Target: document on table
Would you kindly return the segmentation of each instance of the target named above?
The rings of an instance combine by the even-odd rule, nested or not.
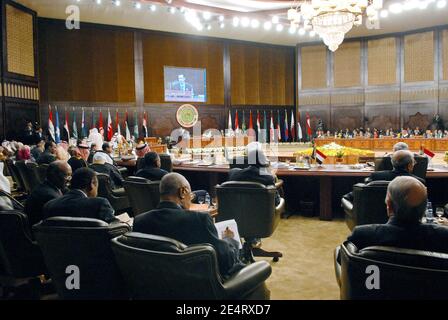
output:
[[[223,235],[224,231],[228,228],[232,231],[234,235],[233,239],[237,241],[239,245],[239,249],[242,249],[241,239],[240,238],[236,221],[233,219],[229,220],[227,220],[216,223],[215,224],[215,228],[217,229],[218,235],[220,239],[223,239]]]

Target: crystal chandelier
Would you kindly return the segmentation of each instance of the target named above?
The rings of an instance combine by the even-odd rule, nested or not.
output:
[[[291,26],[295,28],[299,25],[302,19],[305,30],[313,29],[323,40],[328,47],[333,52],[337,50],[339,46],[343,41],[346,33],[351,30],[354,25],[358,26],[362,24],[364,12],[367,17],[367,21],[372,24],[378,20],[378,11],[383,7],[383,0],[313,0],[311,1],[295,1],[294,5],[288,11],[288,18],[291,22]]]

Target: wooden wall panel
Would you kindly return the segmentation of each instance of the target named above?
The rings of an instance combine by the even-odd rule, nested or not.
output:
[[[419,33],[407,35],[404,38],[404,78],[405,82],[434,81],[434,31],[429,32]]]
[[[301,48],[301,66],[302,88],[307,89],[323,88],[327,87],[327,50],[325,46],[320,45],[318,46],[307,46]]]
[[[231,44],[230,49],[231,71],[232,104],[237,105],[290,105],[294,104],[294,49],[247,44],[241,44]]]
[[[384,85],[397,83],[397,74],[396,69],[397,63],[396,38],[393,37],[371,40],[368,41],[368,85]]]
[[[443,78],[444,80],[448,80],[448,30],[443,30],[442,33],[442,50],[443,70]]]
[[[26,12],[8,4],[6,6],[6,32],[7,54],[7,60],[8,72],[15,73],[22,75],[33,77],[35,76],[34,49],[34,26],[33,15],[28,12]]]
[[[173,35],[165,35],[148,33],[144,33],[142,38],[143,42],[144,85],[145,91],[145,103],[164,103],[164,66],[189,67],[206,69],[207,87],[207,100],[206,104],[224,104],[223,57],[223,41],[198,39]]]
[[[360,85],[361,77],[360,78],[361,66],[361,42],[359,41],[344,42],[334,54],[334,87],[355,87]]]
[[[39,26],[40,65],[42,86],[42,98],[46,101],[80,101],[103,102],[135,102],[134,68],[133,51],[134,43],[132,31],[114,30],[86,25],[82,25],[80,30],[66,30],[63,24],[44,21]]]

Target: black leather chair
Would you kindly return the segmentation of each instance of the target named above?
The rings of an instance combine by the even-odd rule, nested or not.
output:
[[[220,185],[216,186],[218,201],[218,214],[215,220],[222,221],[232,219],[236,220],[240,236],[246,239],[261,238],[266,238],[271,236],[275,230],[285,209],[285,202],[282,198],[280,203],[276,208],[275,203],[276,188],[272,186],[267,187],[259,183],[247,182],[228,181]],[[253,260],[252,256],[273,257],[273,261],[278,261],[283,254],[279,252],[267,252],[259,248],[253,248],[248,242],[244,242],[244,250],[246,259]]]
[[[47,269],[45,265],[42,253],[37,243],[33,241],[29,224],[27,217],[23,212],[15,210],[9,211],[0,211],[0,286],[3,287],[4,295],[18,287],[31,282],[40,282],[39,276],[47,274]]]
[[[144,178],[132,176],[126,179],[123,183],[125,191],[128,196],[132,208],[133,216],[135,217],[140,214],[151,210],[157,207],[159,203],[160,199],[160,194],[159,189],[160,181],[150,181]]]
[[[6,165],[15,185],[16,190],[19,192],[25,192],[25,188],[23,180],[16,166],[12,160],[10,159],[6,159],[5,162]]]
[[[428,158],[425,156],[417,156],[417,154],[414,158],[416,162],[412,173],[417,176],[423,179],[426,179],[426,176],[428,164]],[[375,165],[375,171],[377,171],[392,170],[393,168],[391,160],[391,157],[387,156],[385,157],[376,157],[374,161]]]
[[[85,218],[53,217],[43,221],[33,227],[35,235],[41,249],[59,297],[63,299],[126,299],[127,296],[121,275],[115,262],[110,243],[111,239],[130,230],[128,225],[121,223],[108,224],[101,220]],[[66,279],[71,274],[66,273],[67,266],[78,266],[80,274],[80,288],[69,290],[66,286]]]
[[[34,167],[38,165],[37,164],[31,162],[27,163],[23,160],[20,160],[15,162],[15,166],[16,166],[24,184],[24,186],[26,193],[30,194],[35,187],[39,184],[39,181],[36,174],[34,170]]]
[[[371,224],[379,224],[387,222],[388,218],[385,202],[386,195],[389,182],[385,181],[373,181],[367,184],[361,183],[353,185],[353,203],[343,197],[341,204],[345,212],[345,217],[346,223],[351,231],[354,227],[358,225]]]
[[[107,198],[116,212],[121,212],[130,211],[131,207],[129,200],[124,188],[116,189],[112,189],[110,177],[107,174],[97,173],[98,183],[98,196],[101,197]]]
[[[340,289],[340,299],[360,299],[365,300],[380,299],[384,300],[401,299],[423,299],[428,300],[439,299],[448,300],[448,254],[417,250],[379,246],[368,247],[360,250],[353,243],[345,242],[335,250],[335,268],[336,276]],[[379,272],[378,282],[379,289],[368,289],[365,282],[373,283],[366,278],[372,275],[372,271],[368,271],[368,266],[375,266]]]
[[[136,233],[128,233],[112,240],[112,247],[119,267],[127,285],[128,291],[133,299],[175,299],[180,300],[184,299],[193,300],[199,299],[204,300],[215,299],[219,300],[234,299],[269,299],[269,292],[265,285],[265,280],[271,275],[271,266],[265,261],[256,262],[247,266],[224,281],[220,276],[215,249],[211,245],[205,244],[187,246],[175,240],[159,236]]]
[[[36,169],[37,175],[39,179],[40,183],[44,182],[44,181],[46,178],[47,171],[49,166],[49,164],[41,164],[36,167]]]
[[[161,162],[161,169],[163,169],[167,171],[168,172],[172,172],[173,170],[173,165],[172,161],[171,156],[170,154],[159,154],[159,155]]]

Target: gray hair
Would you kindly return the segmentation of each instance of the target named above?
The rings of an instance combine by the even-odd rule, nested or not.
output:
[[[392,202],[393,212],[396,219],[403,222],[414,223],[420,221],[420,220],[425,212],[427,203],[427,194],[426,187],[420,181],[413,177],[407,176],[399,176],[390,182],[388,186],[386,199],[388,199]],[[415,201],[416,195],[418,201],[419,192],[422,192],[421,196],[422,200],[418,202]]]
[[[160,183],[159,189],[160,193],[161,196],[172,195],[177,195],[178,190],[183,187],[187,187],[191,192],[191,188],[190,185],[188,181],[185,177],[180,174],[176,173],[170,173],[165,175],[162,179]]]
[[[406,170],[409,164],[413,163],[415,160],[414,161],[414,156],[410,151],[406,150],[400,150],[393,153],[391,160],[392,164],[395,169],[397,169]]]
[[[401,150],[409,150],[409,145],[404,142],[400,142],[396,143],[393,147],[393,152],[395,152]]]

